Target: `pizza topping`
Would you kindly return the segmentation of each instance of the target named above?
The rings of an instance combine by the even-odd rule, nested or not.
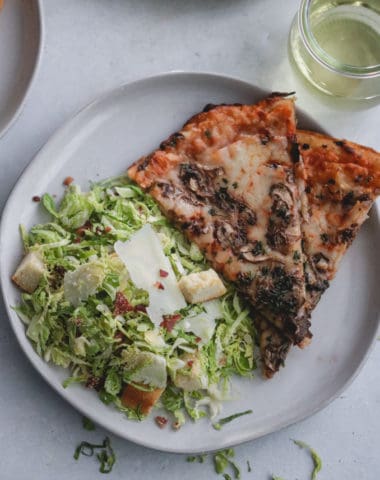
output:
[[[318,271],[323,272],[325,272],[329,267],[329,259],[323,253],[319,252],[313,256],[313,262]]]
[[[289,246],[294,243],[294,235],[297,236],[298,232],[292,232],[292,226],[294,226],[294,213],[295,207],[292,193],[286,185],[282,184],[277,184],[272,186],[270,193],[270,196],[272,200],[272,205],[271,209],[272,215],[270,218],[266,237],[269,244],[272,248],[279,251],[284,254],[287,254],[289,250]]]

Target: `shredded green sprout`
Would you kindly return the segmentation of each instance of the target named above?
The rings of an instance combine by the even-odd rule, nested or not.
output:
[[[302,441],[298,440],[293,440],[294,443],[301,448],[306,450],[309,451],[313,461],[314,467],[313,472],[312,470],[311,480],[316,480],[317,476],[317,475],[322,468],[322,461],[317,452],[306,443]]]

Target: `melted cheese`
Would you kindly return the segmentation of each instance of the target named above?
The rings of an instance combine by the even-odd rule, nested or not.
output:
[[[152,322],[157,326],[161,324],[163,315],[170,314],[183,308],[187,305],[185,300],[177,284],[177,281],[169,260],[164,253],[158,236],[150,225],[146,224],[126,242],[117,241],[114,246],[115,251],[124,263],[128,271],[133,282],[137,287],[147,291],[149,295],[149,305],[147,308],[147,312]],[[160,277],[160,269],[168,273],[167,277]],[[157,282],[163,285],[163,289],[157,288]]]

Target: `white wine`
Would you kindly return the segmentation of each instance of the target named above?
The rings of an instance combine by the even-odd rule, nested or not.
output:
[[[357,2],[351,5],[342,5],[323,10],[321,13],[315,11],[311,18],[311,30],[319,45],[324,51],[334,59],[344,64],[361,67],[380,65],[380,18],[375,19],[380,15],[373,13]]]
[[[295,19],[291,32],[289,46],[291,59],[306,79],[324,92],[339,96],[349,96],[355,98],[371,98],[380,95],[380,0],[370,1],[364,3],[360,1],[345,0],[304,0],[303,5],[309,4],[307,21],[303,15],[305,11],[300,10],[300,18]],[[304,32],[300,32],[300,25]]]

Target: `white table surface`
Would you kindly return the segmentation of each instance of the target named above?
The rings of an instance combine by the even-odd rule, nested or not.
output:
[[[293,74],[287,59],[287,36],[299,0],[43,0],[46,34],[42,65],[35,85],[22,115],[0,143],[0,204],[2,208],[19,174],[55,130],[81,107],[106,90],[144,76],[168,70],[212,71],[237,76],[263,87],[278,91],[296,90],[300,105],[336,136],[343,136],[380,149],[379,121],[380,106],[356,104],[345,106],[304,87]],[[80,415],[51,389],[32,368],[17,345],[1,304],[0,330],[0,480],[88,479],[101,478],[95,459],[82,457],[77,463],[72,457],[75,446],[82,440],[101,441],[107,432],[98,427],[94,433],[82,430]],[[380,476],[380,342],[377,342],[367,363],[358,377],[342,396],[321,412],[298,424],[258,440],[236,447],[236,459],[242,466],[242,479],[268,480],[272,473],[289,480],[308,479],[312,464],[307,454],[294,446],[290,439],[301,439],[312,445],[323,457],[323,469],[318,478],[322,480],[378,480]],[[110,435],[117,454],[117,463],[109,477],[113,479],[210,479],[216,477],[210,458],[203,464],[188,464],[184,455],[165,454],[143,448]],[[247,473],[246,460],[251,462],[253,472]]]

